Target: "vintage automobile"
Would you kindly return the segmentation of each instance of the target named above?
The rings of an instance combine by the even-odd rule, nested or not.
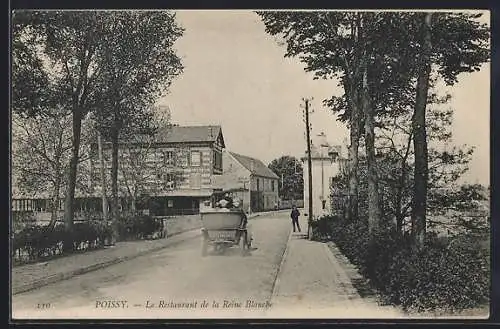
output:
[[[223,251],[227,248],[234,246],[239,246],[241,255],[246,255],[251,247],[251,241],[246,227],[245,214],[241,209],[221,208],[217,207],[217,204],[226,192],[220,192],[215,194],[211,201],[211,207],[200,212],[202,224],[202,256],[207,256],[209,247],[212,245],[215,251]]]

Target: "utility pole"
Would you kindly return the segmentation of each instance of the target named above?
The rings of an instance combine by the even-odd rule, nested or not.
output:
[[[294,158],[294,178],[295,186],[297,186],[296,182],[298,182],[297,173],[297,162]],[[292,205],[295,204],[295,198],[297,193],[297,189],[295,188],[292,193]]]
[[[98,132],[98,153],[100,164],[101,183],[102,197],[102,201],[103,219],[106,220],[108,219],[108,206],[106,194],[107,191],[106,186],[105,168],[105,164],[103,155],[103,151],[101,134],[102,133]]]
[[[304,109],[306,129],[307,151],[308,175],[308,228],[307,235],[309,240],[312,240],[311,224],[313,217],[312,210],[313,212],[312,188],[312,170],[311,151],[311,147],[310,130],[311,128],[309,120],[309,114],[313,112],[309,110],[309,104],[310,100],[303,98],[304,104]]]

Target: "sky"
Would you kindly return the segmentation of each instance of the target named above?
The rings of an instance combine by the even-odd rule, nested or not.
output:
[[[348,130],[327,108],[322,107],[322,99],[344,93],[335,80],[313,80],[312,74],[305,72],[303,64],[296,58],[284,58],[285,49],[271,36],[265,33],[264,25],[256,14],[250,11],[223,10],[222,11],[177,11],[177,20],[185,30],[184,35],[174,44],[185,68],[183,74],[174,81],[168,93],[159,103],[170,108],[172,121],[181,125],[221,125],[227,150],[258,158],[266,164],[282,155],[303,156],[305,148],[305,124],[303,120],[302,98],[312,98],[311,107],[314,111],[310,116],[312,127],[311,135],[314,143],[319,133],[324,132],[330,144],[344,144],[348,137]],[[478,73],[459,75],[459,83],[450,90],[453,96],[450,106],[454,109],[454,119],[452,129],[454,145],[472,145],[476,147],[469,171],[463,178],[464,182],[489,184],[489,155],[490,74],[488,63]],[[484,18],[489,22],[489,15]]]

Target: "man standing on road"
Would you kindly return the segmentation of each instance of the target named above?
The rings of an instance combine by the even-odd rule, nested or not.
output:
[[[298,228],[298,232],[301,232],[300,226],[298,220],[299,215],[300,217],[300,213],[294,204],[292,207],[292,210],[290,216],[292,218],[293,232],[296,232],[296,227]]]

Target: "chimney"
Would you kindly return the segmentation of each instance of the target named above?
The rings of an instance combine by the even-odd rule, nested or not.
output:
[[[209,127],[209,137],[212,138],[213,138],[212,129],[212,127]]]
[[[251,161],[251,172],[254,172],[254,168],[255,166],[253,158]]]

